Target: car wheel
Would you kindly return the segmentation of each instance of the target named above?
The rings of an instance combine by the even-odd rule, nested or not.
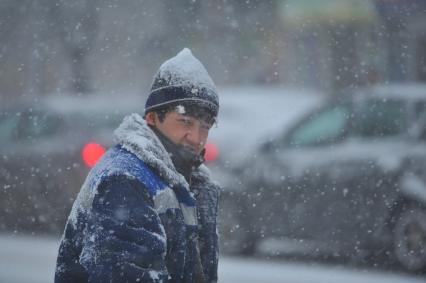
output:
[[[414,206],[402,211],[395,223],[394,232],[394,251],[396,258],[401,265],[405,268],[412,271],[417,271],[426,266],[426,210],[419,207]]]
[[[244,208],[236,204],[235,200],[227,198],[221,201],[221,205],[219,211],[219,232],[220,248],[224,253],[231,254],[242,254],[246,255],[254,253],[256,242],[252,232],[246,227],[249,227],[249,217]]]

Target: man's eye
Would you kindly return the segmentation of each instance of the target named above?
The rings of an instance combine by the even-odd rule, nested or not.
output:
[[[183,118],[179,120],[182,124],[187,125],[187,126],[192,125],[192,121],[189,119]]]
[[[212,125],[206,123],[202,123],[201,126],[203,129],[208,131],[209,130],[212,128]]]

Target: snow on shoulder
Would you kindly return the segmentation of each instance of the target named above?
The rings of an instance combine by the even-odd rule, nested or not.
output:
[[[206,87],[216,91],[216,87],[214,83],[203,65],[192,53],[190,49],[186,48],[179,52],[176,56],[166,61],[160,66],[158,76],[163,79],[168,81],[170,85],[189,85],[195,87]]]

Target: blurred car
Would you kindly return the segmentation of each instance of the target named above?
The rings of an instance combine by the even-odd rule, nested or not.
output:
[[[343,94],[337,99],[331,99],[282,132],[278,128],[274,137],[265,137],[268,141],[254,151],[231,170],[222,196],[221,233],[224,251],[249,254],[264,248],[276,253],[293,253],[305,256],[327,256],[360,260],[379,258],[383,255],[388,263],[392,259],[408,270],[418,271],[426,267],[426,85],[390,85],[361,89]]]
[[[227,175],[227,171],[231,168],[254,147],[263,143],[265,135],[269,136],[270,134],[275,132],[277,127],[286,127],[308,110],[313,108],[325,99],[321,92],[305,88],[297,88],[278,86],[247,86],[243,87],[239,87],[230,87],[219,90],[220,96],[220,110],[218,120],[218,125],[211,130],[209,134],[209,144],[216,149],[216,154],[208,163],[214,178],[226,182]]]
[[[3,105],[0,111],[0,156],[1,160],[0,175],[0,231],[56,233],[61,233],[74,199],[82,184],[89,170],[102,155],[107,148],[113,144],[113,131],[119,124],[125,115],[141,109],[136,109],[136,105],[142,105],[142,98],[130,96],[122,97],[112,97],[105,95],[95,95],[82,97],[61,95],[61,96],[38,97],[29,101],[20,101],[7,106]]]

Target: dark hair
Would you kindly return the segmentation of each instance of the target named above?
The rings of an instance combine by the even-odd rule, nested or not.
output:
[[[166,114],[175,110],[176,106],[173,106],[169,105],[169,106],[154,110],[155,111],[152,111],[156,113],[158,117],[160,122],[162,123],[164,121]]]

